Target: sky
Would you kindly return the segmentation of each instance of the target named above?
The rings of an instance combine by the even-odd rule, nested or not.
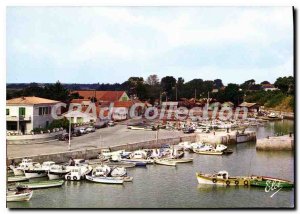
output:
[[[6,41],[7,83],[25,83],[34,82],[49,83],[59,81],[65,83],[122,83],[132,76],[138,76],[146,78],[152,74],[157,74],[159,78],[170,75],[176,78],[183,77],[186,82],[196,78],[207,80],[222,79],[224,84],[233,83],[242,83],[247,80],[254,79],[259,83],[265,80],[273,82],[279,77],[293,75],[293,18],[292,7],[8,7],[6,17]]]

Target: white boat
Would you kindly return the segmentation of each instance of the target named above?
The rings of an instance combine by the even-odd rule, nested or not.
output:
[[[182,142],[177,145],[182,148],[182,149],[186,151],[190,149],[191,149],[191,142],[185,141],[186,142]]]
[[[145,151],[141,150],[139,150],[132,152],[130,155],[130,159],[146,159],[147,157],[147,153]]]
[[[12,177],[8,177],[7,180],[9,182],[14,182],[25,181],[30,180],[24,176],[10,176]]]
[[[92,171],[92,167],[86,164],[79,166],[69,166],[66,168],[70,170],[70,172],[69,173],[65,175],[65,179],[68,180],[77,181],[83,179],[84,179],[84,177]]]
[[[46,161],[45,163],[44,161],[42,165],[38,164],[40,163],[34,164],[33,165],[24,170],[25,176],[25,177],[30,179],[31,178],[36,178],[43,177],[47,176],[47,172],[48,172],[51,166],[55,164],[55,162],[51,161]]]
[[[168,159],[156,159],[155,162],[156,164],[170,166],[176,166],[176,162],[172,160]]]
[[[126,169],[123,167],[116,167],[112,169],[110,173],[111,176],[114,177],[122,177],[126,175],[127,173]]]
[[[21,160],[23,161],[16,167],[11,165],[10,168],[12,169],[15,176],[19,176],[24,175],[24,170],[30,168],[28,167],[33,166],[34,162],[33,163],[32,159],[25,158]]]
[[[50,168],[49,172],[48,170],[48,176],[49,180],[61,179],[65,177],[65,175],[69,173],[70,172],[70,168],[69,170],[66,166],[60,165],[52,165]]]
[[[92,175],[98,177],[107,177],[111,171],[111,168],[107,165],[102,165],[95,167],[92,171]]]
[[[9,202],[27,201],[28,201],[32,198],[33,192],[32,190],[27,190],[25,191],[20,192],[16,191],[8,191],[6,195],[6,201]]]
[[[122,184],[124,183],[124,179],[122,179],[111,177],[102,177],[92,176],[86,175],[86,179],[93,182],[107,184]]]
[[[121,161],[121,155],[119,154],[115,154],[111,156],[111,161],[113,162],[117,162]]]
[[[219,152],[220,150],[222,152],[227,149],[227,146],[226,146],[222,144],[217,144],[215,150]]]
[[[138,163],[153,164],[154,162],[154,160],[148,159],[121,159],[122,162],[127,163]]]

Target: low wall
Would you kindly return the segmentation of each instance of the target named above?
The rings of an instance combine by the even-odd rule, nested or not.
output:
[[[41,162],[48,161],[55,161],[56,163],[60,163],[67,162],[70,158],[71,157],[75,159],[92,159],[97,158],[97,157],[101,150],[101,148],[89,148],[91,149],[87,149],[72,151],[68,151],[59,153],[51,154],[43,154],[35,156],[33,156],[27,157],[32,159],[33,161],[43,163]],[[130,151],[139,150],[137,149],[156,148],[160,147],[164,144],[172,145],[177,144],[180,142],[187,141],[195,141],[195,135],[190,135],[188,136],[172,138],[160,139],[156,142],[155,140],[126,144],[119,145],[117,146],[113,146],[109,147],[112,151],[123,150]],[[7,164],[9,165],[13,160],[15,163],[19,163],[25,157],[18,157],[16,158],[12,158],[8,159]]]
[[[213,144],[213,145],[221,143],[222,144],[228,145],[229,144],[233,144],[246,142],[255,141],[256,139],[256,132],[252,131],[245,131],[245,133],[243,134],[237,134],[236,131],[232,131],[228,133],[224,132],[215,132],[215,134],[211,133],[201,133],[197,134],[196,139],[198,141],[202,141],[205,143]]]
[[[256,145],[256,149],[259,150],[271,151],[276,150],[293,150],[294,148],[294,136],[285,135],[283,136],[273,137],[258,139]]]
[[[32,144],[41,142],[47,140],[55,139],[60,135],[65,132],[64,130],[62,131],[54,132],[42,134],[30,135],[14,135],[6,136],[7,142],[7,144]]]

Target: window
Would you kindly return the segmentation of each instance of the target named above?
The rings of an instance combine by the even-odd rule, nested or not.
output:
[[[6,109],[6,115],[9,115],[10,114],[9,109]]]
[[[39,115],[42,115],[42,107],[39,107]]]
[[[39,107],[39,115],[47,115],[51,113],[51,107]]]
[[[25,107],[20,107],[19,110],[19,116],[25,116]]]

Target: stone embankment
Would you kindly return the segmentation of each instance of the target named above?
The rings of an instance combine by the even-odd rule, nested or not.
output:
[[[283,136],[268,137],[266,138],[258,139],[256,145],[256,149],[259,150],[269,151],[278,150],[280,151],[285,150],[293,150],[294,148],[294,136],[292,135],[285,135]]]

